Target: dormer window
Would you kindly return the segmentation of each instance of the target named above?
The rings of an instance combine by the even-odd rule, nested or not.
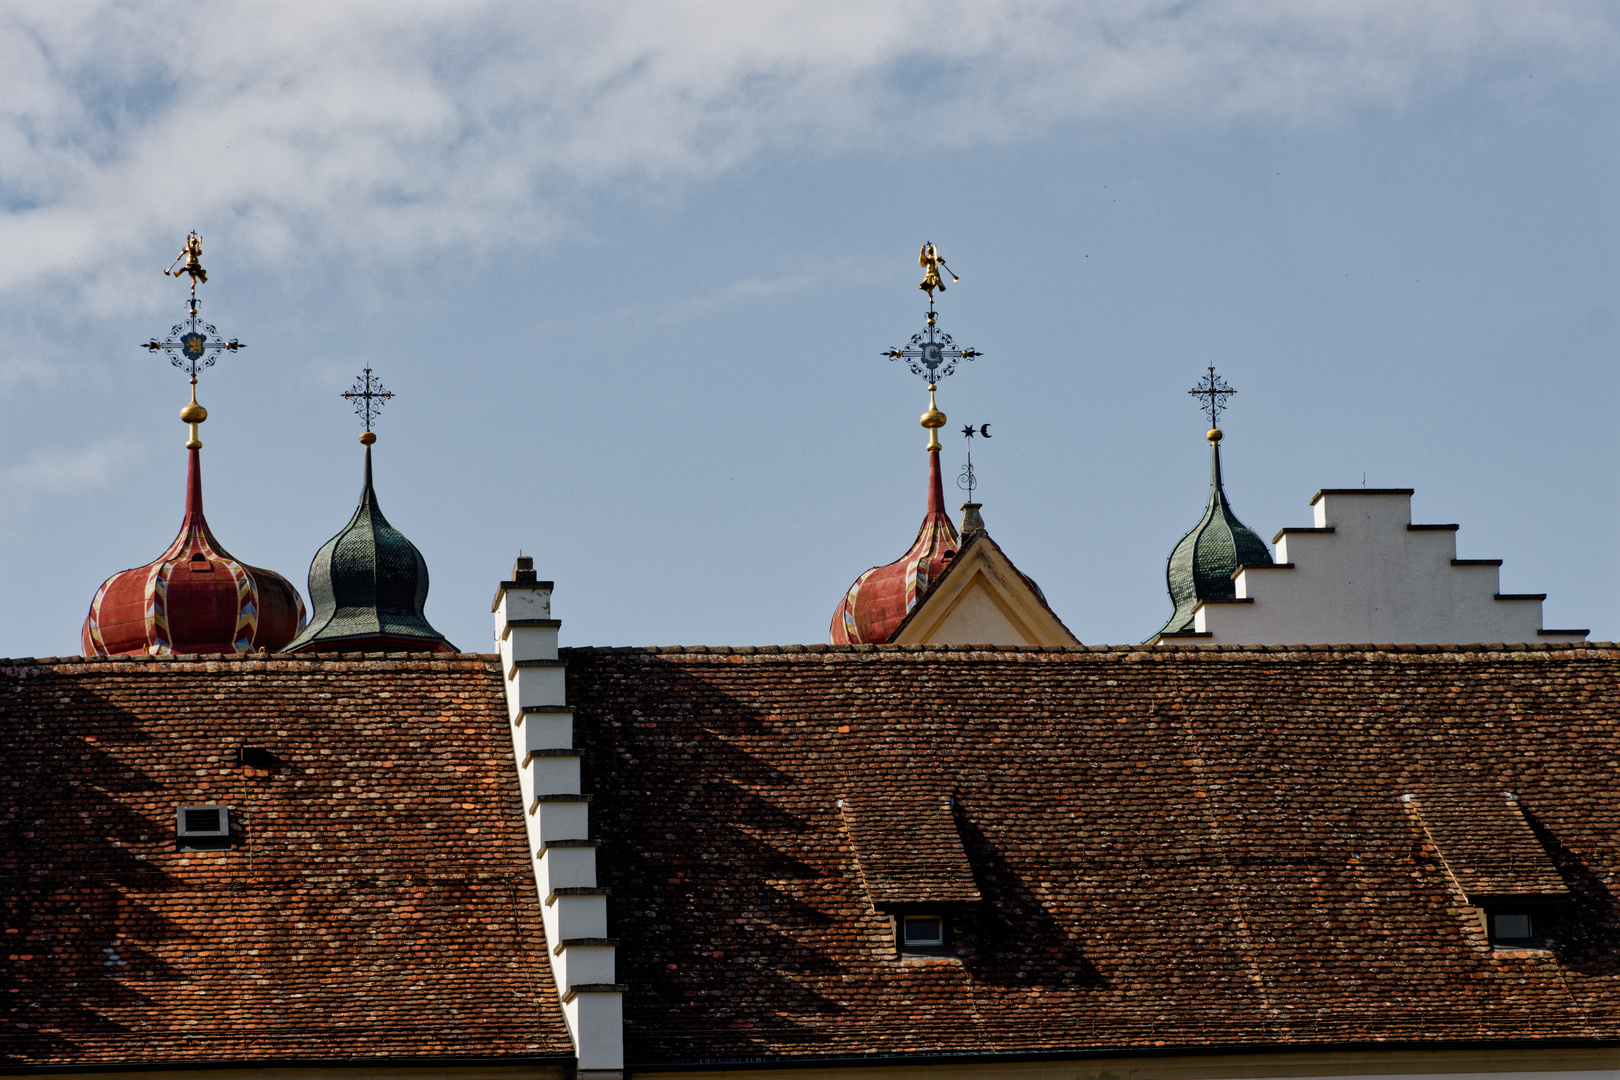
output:
[[[1527,910],[1500,910],[1486,909],[1485,916],[1487,935],[1494,946],[1505,948],[1517,948],[1536,947],[1541,944],[1533,914]]]
[[[1560,906],[1571,902],[1571,892],[1515,793],[1450,789],[1423,794],[1406,793],[1400,800],[1435,851],[1449,876],[1476,910],[1486,938],[1493,948],[1506,951],[1545,949],[1544,937]]]
[[[180,805],[176,813],[176,835],[178,848],[183,851],[204,851],[229,849],[231,840],[231,825],[229,808],[224,804]]]
[[[908,915],[901,918],[902,928],[901,947],[908,951],[923,949],[937,949],[945,945],[945,922],[939,915]]]
[[[954,956],[953,923],[965,913],[976,911],[983,903],[958,829],[954,798],[943,794],[883,791],[839,800],[837,805],[847,825],[873,914],[888,917],[897,956],[922,955]]]

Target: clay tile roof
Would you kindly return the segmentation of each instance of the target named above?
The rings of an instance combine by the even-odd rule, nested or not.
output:
[[[954,818],[950,795],[873,791],[838,800],[860,867],[862,881],[874,910],[888,912],[918,907],[976,905],[980,899]]]
[[[497,661],[486,657],[393,655],[365,661],[294,657],[106,658],[0,662],[0,796],[0,880],[4,884],[6,961],[0,987],[8,1004],[0,1064],[39,1068],[322,1059],[572,1058],[546,956],[546,945],[526,843]],[[228,851],[177,851],[176,807],[215,802],[230,806],[235,840]]]
[[[1530,826],[1514,794],[1463,787],[1428,791],[1406,800],[1409,810],[1416,814],[1447,869],[1472,903],[1498,898],[1536,898],[1564,901],[1571,893],[1547,851]]]
[[[627,1064],[957,1055],[1292,1050],[1364,1044],[1616,1039],[1620,1009],[1620,650],[1586,643],[1508,650],[1480,645],[1425,649],[1158,647],[993,650],[943,647],[564,650],[610,915],[623,983]],[[1544,953],[1500,955],[1399,796],[1422,791],[1514,791],[1572,899],[1554,909]],[[959,836],[982,906],[954,916],[956,956],[896,958],[888,916],[873,910],[862,875],[868,858],[835,802],[846,795],[861,820],[863,789],[918,802],[955,793]]]

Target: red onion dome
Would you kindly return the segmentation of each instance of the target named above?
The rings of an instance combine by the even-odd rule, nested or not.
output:
[[[305,607],[296,589],[281,575],[236,561],[214,538],[203,515],[199,450],[191,447],[185,515],[179,534],[162,556],[147,565],[113,575],[97,590],[81,633],[84,655],[245,653],[263,648],[276,652],[296,635],[305,622]]]
[[[938,449],[929,449],[929,490],[927,510],[915,542],[898,561],[870,569],[858,577],[836,609],[831,626],[831,639],[833,644],[875,644],[887,642],[902,622],[942,573],[958,547],[958,533],[945,508]]]

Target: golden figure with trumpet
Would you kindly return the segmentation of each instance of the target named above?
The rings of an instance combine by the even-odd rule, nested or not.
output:
[[[940,275],[941,268],[950,276],[953,282],[960,281],[959,277],[950,271],[939,254],[935,245],[931,242],[925,242],[922,246],[919,258],[919,266],[925,269],[925,276],[918,288],[929,293],[931,303],[936,289],[940,292],[945,291],[946,287]]]
[[[188,235],[183,249],[168,269],[163,272],[167,275],[171,274],[177,278],[183,274],[191,274],[193,290],[197,282],[207,282],[207,273],[200,261],[202,250],[200,235],[192,231]],[[185,265],[180,265],[183,259]]]

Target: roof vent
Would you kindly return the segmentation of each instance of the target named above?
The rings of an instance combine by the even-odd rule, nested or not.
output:
[[[214,838],[228,838],[230,834],[229,817],[229,807],[219,804],[180,806],[177,812],[177,836],[183,839]]]

